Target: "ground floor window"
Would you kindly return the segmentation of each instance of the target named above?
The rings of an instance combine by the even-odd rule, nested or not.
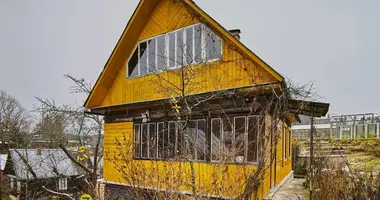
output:
[[[11,178],[10,179],[10,185],[11,189],[14,189],[14,185],[15,179]]]
[[[59,190],[67,190],[67,178],[59,178],[58,182]]]
[[[20,192],[21,190],[21,182],[19,181],[17,181],[17,191]]]
[[[143,123],[139,124],[135,123],[134,128],[134,154],[135,158],[158,159],[182,159],[201,160],[205,160],[206,150],[206,119],[197,119],[199,120],[179,121],[160,122],[150,123]]]
[[[236,116],[238,117],[220,118],[215,118],[211,120],[211,161],[221,161],[244,162],[257,162],[262,142],[262,141],[259,139],[263,137],[264,129],[263,123],[260,123],[259,116]]]
[[[263,121],[257,116],[235,116],[231,117],[210,118],[208,123],[206,119],[198,119],[183,121],[165,121],[145,123],[134,123],[134,157],[142,159],[174,159],[189,160],[204,161],[208,160],[212,161],[243,162],[257,162],[260,155],[261,148],[263,143],[262,139],[264,134],[264,128]]]

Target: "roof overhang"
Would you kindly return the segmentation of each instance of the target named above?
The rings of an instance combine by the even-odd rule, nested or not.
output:
[[[197,99],[208,98],[212,95],[216,93],[215,98],[229,98],[232,96],[238,96],[242,97],[242,96],[259,94],[263,95],[266,94],[270,94],[275,91],[279,93],[284,84],[277,82],[273,83],[269,83],[249,86],[234,88],[208,92],[191,95],[188,95],[188,98],[197,97]],[[144,101],[125,104],[115,105],[110,106],[100,107],[93,108],[88,110],[87,113],[99,115],[106,115],[112,113],[121,113],[131,111],[129,110],[148,109],[162,107],[166,106],[170,104],[170,98],[161,99],[150,101]]]
[[[288,100],[287,108],[288,108],[290,112],[296,115],[304,115],[314,117],[321,117],[326,116],[327,112],[328,114],[330,104],[328,103],[317,102],[300,100]]]

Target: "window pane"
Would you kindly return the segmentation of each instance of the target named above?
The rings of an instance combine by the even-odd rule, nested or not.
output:
[[[167,158],[174,158],[175,153],[175,149],[176,133],[176,122],[171,122],[169,123],[168,132],[168,141],[167,154]]]
[[[150,123],[149,126],[149,158],[156,158],[157,156],[157,141],[156,124],[154,123]]]
[[[221,119],[212,119],[211,124],[211,160],[220,160],[220,157],[222,152],[222,148],[221,127]]]
[[[185,148],[184,145],[184,132],[186,129],[186,122],[183,121],[178,123],[177,139],[176,146],[176,156],[179,157],[183,158],[184,155],[183,152]]]
[[[138,75],[138,47],[137,47],[131,57],[129,61],[128,62],[128,77],[134,77]]]
[[[134,125],[134,154],[136,158],[140,158],[141,154],[140,137],[140,125]]]
[[[147,42],[141,42],[140,45],[140,61],[139,59],[140,65],[140,74],[138,75],[142,76],[147,74],[147,70],[148,64],[147,60],[148,58],[147,46]]]
[[[234,120],[235,120],[234,123],[235,141],[235,161],[238,162],[242,162],[244,161],[245,149],[245,133],[246,121],[245,123],[246,118],[244,117],[235,117]]]
[[[206,120],[198,120],[197,123],[198,121],[197,139],[196,143],[197,147],[197,160],[205,160],[205,156],[206,142]]]
[[[186,37],[185,42],[186,46],[185,59],[187,64],[189,64],[193,63],[193,54],[194,47],[193,49],[194,43],[194,27],[191,27],[186,29]]]
[[[164,158],[169,158],[170,154],[171,156],[169,148],[172,147],[169,144],[169,137],[170,139],[169,134],[170,134],[169,131],[169,127],[168,130],[164,131]]]
[[[142,148],[142,156],[143,158],[147,158],[148,156],[148,125],[146,124],[142,124],[142,146],[141,144]]]
[[[205,29],[206,31],[205,36],[206,36],[205,40],[206,52],[206,59],[209,60],[213,60],[217,59],[221,57],[221,40],[211,29],[207,28]]]
[[[224,149],[223,153],[224,158],[222,159],[231,161],[233,157],[233,146],[234,136],[232,126],[233,128],[233,119],[228,118],[224,118],[223,121],[223,131]]]
[[[202,62],[202,29],[202,25],[197,25],[195,26],[194,35],[194,47],[195,49],[194,62],[197,63],[197,64]]]
[[[177,39],[176,47],[177,52],[176,57],[177,57],[176,62],[176,66],[183,66],[183,60],[184,44],[184,38],[183,33],[184,35],[184,29],[183,29],[176,31],[177,36],[176,41]]]
[[[166,47],[166,42],[165,35],[164,35],[157,38],[157,70],[162,71],[166,69],[167,69],[167,64]]]
[[[173,68],[177,65],[174,64],[176,64],[175,59],[175,46],[176,48],[175,43],[176,39],[175,38],[175,33],[170,33],[168,34],[169,40],[168,38],[169,42],[169,46],[168,44],[169,50],[168,48],[169,54],[169,58],[168,56],[169,62],[169,68]]]
[[[158,158],[163,158],[164,146],[164,123],[158,123],[157,127],[158,131]]]
[[[196,157],[196,139],[197,135],[196,122],[195,120],[190,120],[186,128],[185,140],[186,146],[186,154],[187,158],[191,159],[195,159]]]
[[[149,52],[148,56],[149,64],[148,69],[149,71],[147,72],[152,73],[156,72],[156,39],[153,39],[148,41],[148,50]]]
[[[250,162],[256,162],[257,160],[257,152],[258,126],[258,121],[257,117],[253,117],[252,116],[248,117],[248,150],[247,161]]]

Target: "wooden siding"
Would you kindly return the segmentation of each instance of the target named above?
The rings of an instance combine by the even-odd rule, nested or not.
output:
[[[193,94],[231,88],[261,84],[277,80],[263,68],[256,65],[250,60],[243,56],[234,46],[227,42],[223,42],[223,55],[220,61],[213,62],[199,66],[194,66],[190,69],[198,72],[187,79],[192,80],[188,87],[187,94]],[[167,98],[173,95],[178,95],[179,91],[173,86],[179,86],[181,82],[179,71],[173,70],[155,75],[149,75],[137,78],[127,78],[127,62],[130,55],[126,54],[123,61],[123,65],[120,69],[101,106],[107,106],[123,104]],[[183,4],[169,0],[162,0],[156,7],[139,37],[139,41],[149,38],[200,22],[197,18],[193,16]],[[137,41],[132,41],[136,45]]]
[[[181,162],[138,160],[132,158],[133,122],[122,122],[120,123],[105,124],[104,143],[104,181],[112,183],[117,183],[131,185],[137,185],[143,187],[154,187],[166,189],[174,189],[191,193],[192,189],[190,186],[192,181],[191,176],[191,170],[189,162]],[[254,173],[256,169],[256,165],[228,164],[222,164],[207,162],[194,162],[194,175],[197,192],[201,194],[208,194],[235,197],[243,191],[246,178],[250,175]],[[291,156],[288,161],[283,165],[282,160],[278,160],[276,172],[277,178],[276,185],[291,172]],[[269,171],[267,176],[259,190],[259,195],[260,199],[269,193],[271,188]],[[121,149],[124,155],[118,155]]]
[[[49,196],[53,196],[55,195],[51,193],[44,190],[41,190],[41,185],[45,185],[43,186],[53,191],[63,192],[67,194],[74,195],[75,195],[82,191],[78,188],[78,185],[86,185],[87,183],[83,182],[85,181],[81,179],[77,179],[74,177],[66,177],[67,179],[67,189],[65,190],[59,190],[58,186],[59,184],[59,178],[39,179],[38,181],[34,180],[29,180],[26,185],[26,180],[20,180],[14,179],[14,188],[9,191],[12,195],[21,197],[19,198],[22,199],[38,199]],[[20,182],[20,191],[17,191],[17,182]],[[25,192],[27,188],[28,190],[28,198],[25,197]],[[10,179],[9,181],[9,186],[10,184]]]
[[[283,148],[283,140],[284,140],[283,134],[284,128],[291,133],[291,128],[285,123],[284,123],[279,127],[281,128],[280,132],[280,136],[278,141],[277,144],[276,163],[276,185],[280,183],[292,170],[292,151],[290,151],[290,155],[288,155],[288,158],[284,160],[283,153],[284,149]],[[289,139],[288,138],[288,137],[292,138],[291,134],[284,139]],[[292,140],[290,140],[291,142],[290,146],[292,149]]]

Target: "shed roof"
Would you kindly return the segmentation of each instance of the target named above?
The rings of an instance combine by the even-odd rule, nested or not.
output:
[[[303,115],[315,117],[321,117],[326,116],[327,112],[328,114],[330,104],[328,103],[317,102],[301,100],[293,100],[293,99],[288,101],[288,108],[292,114],[293,113],[299,115]]]
[[[41,149],[41,153],[39,155],[36,149],[10,149],[9,153],[15,174],[14,174],[18,180],[34,179],[32,175],[27,169],[27,165],[25,161],[32,167],[32,169],[36,174],[38,179],[55,178],[53,177],[65,176],[69,177],[82,175],[84,172],[67,156],[63,150],[59,149]]]

